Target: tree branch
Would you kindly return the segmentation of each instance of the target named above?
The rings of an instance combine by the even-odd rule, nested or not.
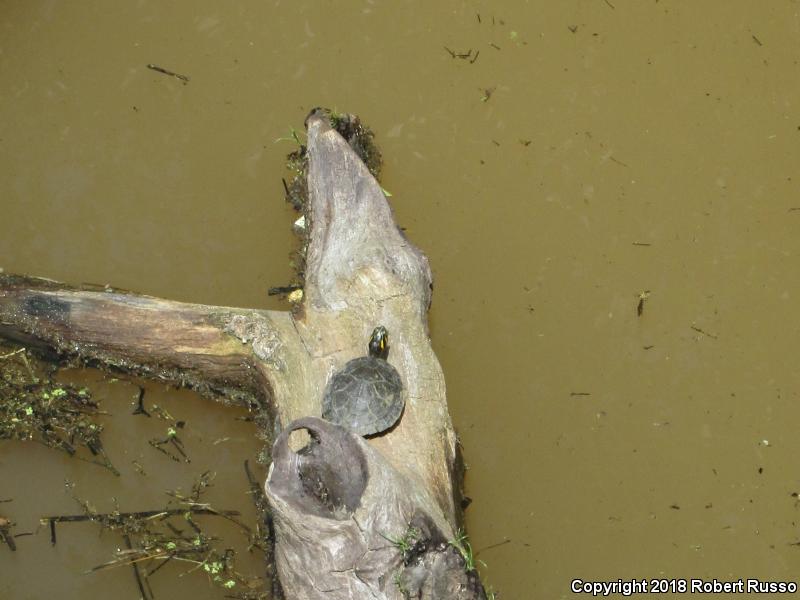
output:
[[[242,400],[246,393],[263,397],[265,382],[260,370],[254,368],[256,362],[251,346],[225,330],[240,310],[176,302],[116,291],[91,291],[40,278],[0,274],[0,335],[40,349],[53,352],[62,358],[77,358],[87,363],[102,365],[196,389],[206,395],[222,395]]]

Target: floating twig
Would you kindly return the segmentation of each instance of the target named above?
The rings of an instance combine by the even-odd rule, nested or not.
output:
[[[25,352],[26,348],[23,347],[3,355],[0,355],[0,360],[12,357],[18,354]]]
[[[148,417],[152,417],[150,414],[144,407],[143,401],[145,393],[145,388],[139,385],[139,391],[138,396],[137,405],[135,409],[132,414],[134,415],[143,414]]]
[[[645,301],[649,296],[651,292],[649,290],[645,290],[640,292],[638,296],[637,313],[637,317],[641,317],[643,313],[644,305]]]
[[[139,563],[135,561],[131,563],[142,600],[152,600],[152,589],[150,594],[148,594],[145,588],[140,570]],[[123,538],[129,551],[133,551],[133,547],[131,543],[130,536],[127,534],[123,534]]]
[[[475,551],[474,554],[476,557],[481,553],[487,550],[502,546],[511,542],[511,539],[507,539],[484,547],[480,549]]]
[[[185,421],[177,421],[173,426],[168,428],[166,437],[160,440],[156,438],[149,440],[148,443],[153,447],[177,462],[182,462],[179,457],[167,451],[163,446],[170,445],[177,451],[186,463],[192,462],[184,450],[184,444],[177,435],[177,430],[182,429],[185,425]]]
[[[210,508],[195,507],[189,506],[188,508],[164,509],[144,511],[101,513],[47,516],[40,518],[40,523],[55,523],[78,522],[110,520],[119,521],[132,518],[137,519],[153,519],[186,514],[188,512],[198,515],[213,515],[225,517],[232,516],[240,516],[241,512],[233,510],[218,510]]]
[[[444,49],[450,54],[451,58],[456,58],[464,60],[469,60],[474,63],[474,59],[470,60],[472,58],[472,49],[470,49],[466,52],[462,52],[460,53],[452,50],[445,46]],[[477,53],[475,57],[477,59]]]
[[[614,162],[622,166],[627,167],[629,166],[625,163],[617,159],[612,155],[609,155],[609,159]]]
[[[209,508],[202,508],[191,507],[187,508],[154,510],[150,511],[104,513],[47,516],[40,519],[40,523],[49,525],[51,545],[56,545],[56,524],[61,523],[94,521],[120,523],[125,520],[134,519],[146,520],[153,519],[161,519],[173,516],[184,515],[188,513],[203,515],[215,515],[227,518],[240,516],[240,511],[220,511]]]
[[[718,337],[717,336],[707,332],[698,327],[691,325],[691,329],[701,334],[709,337],[713,339],[718,339]]]
[[[186,83],[190,81],[189,77],[166,69],[151,63],[146,65],[148,69],[161,73],[168,76],[174,77]]]

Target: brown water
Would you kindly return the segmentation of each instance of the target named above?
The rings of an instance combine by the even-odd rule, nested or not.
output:
[[[56,543],[52,546],[49,527],[38,522],[44,516],[81,515],[84,511],[75,499],[89,502],[98,513],[149,511],[183,507],[167,494],[176,492],[187,498],[205,470],[213,473],[212,485],[199,499],[217,509],[240,511],[239,520],[251,526],[257,521],[244,468],[244,460],[249,460],[252,473],[262,479],[267,471],[253,461],[259,448],[252,425],[241,420],[247,411],[210,405],[189,392],[170,390],[155,384],[147,385],[143,401],[152,416],[131,415],[139,393],[138,380],[116,380],[94,373],[67,372],[60,379],[88,385],[109,416],[102,419],[105,451],[121,475],[117,478],[110,471],[33,443],[3,442],[0,464],[0,513],[16,521],[15,533],[31,533],[35,535],[16,538],[17,552],[11,553],[2,545],[0,595],[3,599],[88,598],[139,598],[138,590],[132,568],[123,566],[88,574],[89,570],[115,559],[114,549],[126,547],[120,534],[101,530],[97,524],[76,522],[56,524]],[[148,579],[155,598],[224,598],[227,591],[210,587],[207,577],[196,564],[174,561]],[[264,575],[264,556],[260,551],[247,552],[248,536],[233,523],[216,516],[198,516],[194,518],[205,535],[216,535],[224,540],[219,549],[232,548],[237,551],[236,569],[255,578]],[[162,446],[168,454],[157,452],[147,440],[163,440],[176,420],[185,420],[185,426],[178,432],[186,457],[169,445]],[[193,538],[192,529],[179,517],[170,522]],[[154,406],[159,406],[174,419],[167,422],[159,418]],[[92,458],[87,451],[77,454]]]
[[[469,530],[488,582],[506,598],[567,598],[572,578],[607,580],[636,577],[793,579],[800,568],[796,458],[800,448],[795,425],[800,419],[796,299],[800,294],[800,203],[797,172],[800,138],[799,5],[795,2],[650,2],[508,3],[240,2],[233,8],[206,1],[109,4],[5,1],[0,4],[0,267],[75,282],[109,283],[158,296],[216,304],[280,308],[264,291],[288,280],[291,212],[282,201],[282,160],[291,145],[275,142],[318,104],[359,113],[375,130],[386,158],[385,178],[399,222],[430,258],[436,277],[431,333],[448,380],[450,408],[469,462]],[[5,597],[42,598],[42,586],[68,591],[90,583],[78,572],[93,561],[51,550],[43,535],[21,539],[13,578],[2,576]],[[66,471],[76,478],[84,470],[47,451],[3,445],[1,496],[30,497],[57,497]],[[119,597],[137,597],[130,574],[119,574]],[[146,69],[148,62],[191,77],[189,83]],[[192,415],[219,409],[191,401]],[[37,564],[49,577],[31,584]],[[0,548],[2,573],[12,559]],[[69,543],[80,544],[94,534],[83,532]],[[54,508],[31,504],[30,515]],[[638,317],[639,294],[650,290]],[[72,597],[104,597],[77,590]],[[107,496],[131,491],[108,487]]]

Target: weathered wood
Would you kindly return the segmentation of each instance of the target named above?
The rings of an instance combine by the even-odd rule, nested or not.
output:
[[[176,302],[140,295],[110,291],[94,291],[73,287],[46,279],[0,274],[0,334],[7,338],[52,351],[62,358],[77,357],[89,363],[118,369],[196,389],[203,393],[235,399],[246,393],[259,397],[269,392],[268,382],[259,369],[251,346],[224,330],[241,317],[242,310]],[[286,319],[286,314],[263,312],[259,315],[264,323],[269,323],[271,318]]]
[[[0,276],[0,335],[51,349],[60,355],[193,387],[208,395],[268,400],[279,430],[287,424],[308,428],[322,441],[302,455],[285,449],[286,430],[278,439],[267,491],[275,512],[280,577],[288,598],[400,598],[412,591],[419,598],[484,598],[474,571],[465,574],[463,557],[449,543],[459,526],[459,492],[458,445],[447,410],[444,377],[428,338],[427,315],[432,289],[430,268],[424,255],[409,242],[396,225],[382,189],[344,139],[330,127],[327,116],[317,111],[308,117],[308,203],[306,213],[309,236],[303,304],[293,312],[260,311],[180,303],[111,290],[86,290],[28,277]],[[397,427],[366,441],[319,419],[322,394],[329,377],[351,359],[365,354],[370,331],[381,324],[390,332],[389,362],[396,367],[404,383],[405,408]],[[410,530],[421,531],[411,555],[384,539]]]
[[[307,417],[293,422],[280,434],[273,447],[273,462],[265,488],[275,516],[278,566],[282,581],[294,591],[296,600],[322,600],[363,598],[393,600],[419,597],[434,600],[485,599],[475,571],[466,572],[462,555],[449,541],[455,539],[455,533],[435,501],[418,480],[410,480],[389,464],[385,457],[362,438],[343,428],[317,418]],[[294,451],[289,447],[290,434],[298,429],[307,431],[311,440],[304,448]]]
[[[313,113],[307,120],[309,163],[308,179],[311,235],[307,261],[306,298],[301,315],[295,321],[306,352],[300,385],[281,409],[283,423],[309,415],[321,415],[321,394],[330,375],[353,357],[364,355],[371,330],[381,324],[389,330],[390,346],[389,360],[399,371],[406,388],[406,406],[400,422],[389,434],[369,440],[405,475],[419,480],[433,494],[450,522],[456,522],[456,490],[453,477],[456,467],[456,439],[447,410],[444,377],[428,336],[427,317],[432,281],[426,257],[403,236],[395,223],[383,191],[358,156],[330,126],[325,116]]]

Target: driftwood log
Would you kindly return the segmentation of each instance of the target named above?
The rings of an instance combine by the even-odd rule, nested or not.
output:
[[[273,417],[276,438],[266,492],[275,515],[277,568],[287,598],[484,598],[484,592],[456,535],[460,524],[460,476],[457,441],[447,409],[444,378],[428,338],[427,315],[433,286],[427,260],[399,231],[382,189],[350,146],[331,126],[326,114],[316,111],[308,117],[308,204],[305,211],[309,236],[303,301],[293,312],[265,311],[180,303],[104,288],[72,287],[48,280],[0,274],[0,335],[87,364],[126,371],[196,389],[204,395],[264,406]],[[364,354],[371,330],[381,324],[390,331],[391,361],[404,381],[406,405],[399,424],[385,434],[366,440],[320,419],[322,392],[331,374],[350,359]],[[290,448],[290,432],[299,429],[307,430],[311,441],[299,450]]]

